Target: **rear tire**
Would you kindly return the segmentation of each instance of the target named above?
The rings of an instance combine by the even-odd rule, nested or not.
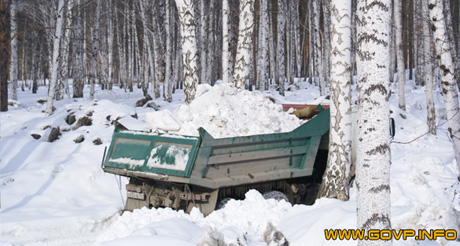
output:
[[[224,198],[218,201],[216,206],[215,210],[219,210],[224,208],[227,203],[231,200],[233,200],[233,198],[229,198],[228,197]]]
[[[277,201],[286,200],[284,201],[289,202],[289,200],[287,196],[282,192],[278,191],[268,191],[270,192],[265,192],[263,195],[264,199],[275,199]]]

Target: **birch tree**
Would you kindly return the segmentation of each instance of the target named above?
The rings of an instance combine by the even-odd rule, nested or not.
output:
[[[13,100],[17,100],[18,72],[18,47],[17,43],[18,38],[14,37],[17,33],[17,26],[16,9],[17,1],[15,0],[10,0],[12,1],[10,7],[10,27],[11,32],[10,34],[13,38],[10,43],[11,51],[10,50],[11,54],[10,53],[11,59],[10,70],[11,92],[11,97]]]
[[[73,19],[74,24],[73,25],[72,36],[73,34],[72,50],[73,54],[72,57],[73,93],[73,98],[79,98],[83,97],[83,89],[84,83],[83,76],[85,63],[84,65],[83,60],[84,52],[82,47],[83,45],[83,27],[82,23],[83,15],[83,0],[78,0],[77,9],[74,13],[75,15]]]
[[[346,172],[351,162],[351,105],[351,20],[351,0],[331,0],[331,56],[330,109],[329,153],[327,165],[319,191],[318,196],[323,197],[336,198],[343,201],[348,200],[348,176]]]
[[[51,115],[53,111],[53,102],[55,94],[58,77],[59,60],[60,60],[59,54],[60,52],[60,46],[63,32],[64,14],[65,4],[65,0],[58,0],[58,6],[56,12],[56,26],[55,33],[53,39],[52,67],[51,68],[51,79],[49,85],[49,89],[47,102],[47,106],[45,111],[46,115]]]
[[[432,61],[433,57],[432,44],[430,32],[430,22],[429,18],[423,18],[423,24],[424,50],[424,62],[425,70],[424,68],[425,76],[425,86],[427,110],[427,123],[429,130],[430,134],[436,134],[436,121],[435,108],[433,94],[433,90],[435,86],[435,67]],[[429,0],[422,0],[422,6],[423,16],[429,17],[428,4]]]
[[[97,61],[96,61],[99,50],[98,51],[99,43],[99,30],[100,20],[101,4],[101,0],[97,0],[96,5],[97,3],[96,10],[96,18],[95,27],[93,33],[93,39],[92,46],[91,59],[90,80],[90,100],[94,99],[95,90],[95,86],[97,73]]]
[[[9,57],[7,46],[8,35],[7,26],[7,13],[10,3],[5,3],[5,0],[0,0],[0,55],[3,59],[0,59],[0,111],[3,112],[8,111],[8,85],[7,81],[8,73],[8,55]]]
[[[194,0],[175,0],[178,12],[180,23],[180,29],[182,44],[182,52],[184,72],[184,85],[185,101],[188,105],[194,100],[196,93],[196,87],[198,83],[197,51],[196,40],[196,30],[194,12]]]
[[[402,0],[394,0],[394,6],[393,4],[394,13],[394,17],[396,36],[396,44],[397,66],[397,76],[398,86],[399,108],[403,110],[407,109],[406,108],[405,97],[405,71],[403,51],[402,30],[401,12],[402,8]]]
[[[171,35],[170,15],[171,15],[170,0],[166,0],[165,3],[165,9],[166,13],[165,18],[165,22],[164,22],[166,34],[165,37],[166,41],[165,46],[166,44],[165,65],[165,78],[163,87],[164,89],[163,96],[164,94],[164,100],[168,102],[172,102],[172,93],[171,76],[172,56],[173,58],[172,51],[172,40]]]
[[[259,83],[259,88],[261,91],[265,90],[268,79],[268,55],[269,41],[270,43],[269,36],[268,1],[261,1],[260,4],[259,36],[259,40],[258,61],[258,76],[257,76]]]
[[[451,138],[457,165],[460,171],[460,115],[459,102],[456,83],[454,75],[454,69],[450,44],[447,39],[445,19],[443,12],[442,0],[429,0],[429,14],[432,25],[433,35],[435,42],[435,47],[440,70],[439,73],[442,89],[449,129],[450,138]]]
[[[252,60],[252,55],[253,35],[253,26],[254,4],[253,0],[240,0],[240,12],[239,29],[237,51],[235,61],[235,67],[234,71],[233,80],[235,87],[240,88],[244,88],[246,84],[246,80],[249,76]]]
[[[312,46],[314,54],[314,58],[315,84],[319,84],[320,91],[320,95],[325,95],[325,89],[323,69],[322,52],[322,47],[320,31],[320,0],[312,0],[312,16],[313,28],[313,32],[314,46]]]
[[[358,144],[356,174],[357,200],[357,229],[363,229],[367,232],[371,229],[391,229],[390,218],[390,141],[388,124],[389,120],[389,101],[390,93],[388,80],[389,76],[389,40],[391,0],[383,0],[371,1],[363,0],[358,2],[357,31],[358,107]],[[391,240],[383,241],[365,241],[359,241],[358,245],[392,245]]]
[[[232,76],[231,69],[231,56],[229,48],[229,43],[231,39],[230,37],[231,33],[230,28],[230,20],[229,22],[230,12],[228,0],[223,0],[222,5],[222,33],[223,37],[222,40],[223,44],[222,51],[222,82],[225,83],[231,83]]]
[[[277,52],[276,55],[277,55],[276,59],[277,63],[277,74],[276,78],[279,89],[279,93],[284,96],[285,92],[285,88],[284,87],[286,71],[285,66],[285,49],[284,49],[286,18],[286,4],[285,0],[278,0],[278,4],[277,35],[277,44],[276,48]]]

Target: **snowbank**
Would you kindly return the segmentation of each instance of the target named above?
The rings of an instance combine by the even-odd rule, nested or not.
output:
[[[170,132],[186,135],[198,136],[198,128],[202,127],[208,131],[213,137],[219,138],[236,136],[240,136],[291,131],[303,123],[296,117],[283,111],[281,104],[276,104],[259,92],[252,92],[235,88],[229,85],[216,85],[212,87],[206,83],[198,86],[195,100],[189,105],[182,105],[174,111],[164,110],[146,114],[146,124],[147,130]]]
[[[18,91],[19,107],[10,106],[10,111],[0,113],[1,126],[0,137],[0,183],[1,197],[0,220],[0,245],[175,245],[224,245],[279,245],[273,241],[266,242],[266,238],[276,230],[282,233],[291,246],[314,245],[356,245],[357,241],[325,241],[324,229],[356,229],[356,188],[351,188],[349,201],[343,202],[333,199],[319,199],[313,206],[297,205],[293,206],[283,201],[266,200],[256,191],[247,192],[245,201],[229,201],[225,207],[205,217],[196,209],[189,214],[169,209],[141,209],[119,215],[117,211],[123,207],[126,196],[125,185],[128,180],[101,172],[100,164],[104,148],[110,142],[113,131],[112,121],[119,119],[131,129],[142,129],[146,123],[145,114],[153,109],[146,108],[134,108],[134,103],[142,94],[141,89],[131,94],[119,89],[108,91],[96,90],[98,102],[82,99],[67,99],[56,102],[57,111],[50,117],[45,117],[43,111],[45,105],[37,104],[37,99],[47,96],[47,88],[40,88],[36,97],[28,91]],[[460,191],[457,168],[446,123],[438,131],[437,135],[426,135],[409,144],[392,143],[391,188],[391,220],[393,229],[459,229]],[[251,128],[262,127],[259,119],[253,119],[246,107],[256,108],[256,117],[268,117],[282,114],[281,109],[256,92],[243,92],[224,86],[212,88],[205,85],[199,87],[197,101],[188,106],[182,106],[183,91],[178,90],[173,103],[166,103],[159,99],[154,102],[162,107],[166,126],[178,129],[170,121],[176,122],[180,127],[179,131],[195,131],[198,126],[216,130],[215,136],[225,133],[235,134],[232,121],[241,120]],[[397,129],[395,141],[408,142],[427,132],[423,87],[415,90],[409,82],[407,88],[407,112],[398,110],[398,97],[390,98]],[[308,83],[301,83],[305,89],[286,91],[285,103],[305,103],[319,95],[319,89]],[[417,241],[411,239],[407,241],[394,241],[394,245],[460,245],[460,241]],[[71,113],[78,119],[85,116],[92,118],[92,125],[85,125],[74,130],[76,122],[69,126],[65,119]],[[45,139],[50,130],[47,126],[60,127],[63,136],[51,144]],[[438,112],[444,112],[442,98],[438,92],[435,97]],[[274,127],[268,131],[283,130],[275,126],[290,115],[273,118]],[[226,116],[227,122],[221,127],[214,125],[210,119],[217,122],[218,116]],[[73,140],[83,134],[86,140],[78,144]],[[99,137],[104,144],[95,146],[92,141]],[[43,136],[38,141],[30,136],[34,133]],[[227,110],[234,110],[227,113],[220,107],[230,103]],[[443,123],[442,115],[438,114],[438,123]],[[278,101],[284,99],[274,93]],[[85,95],[90,94],[87,87]],[[242,133],[241,128],[236,134]]]

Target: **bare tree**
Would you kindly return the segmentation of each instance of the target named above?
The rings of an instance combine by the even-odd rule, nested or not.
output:
[[[318,195],[320,197],[336,198],[343,201],[348,200],[348,179],[347,170],[351,162],[351,77],[351,0],[332,0],[331,3],[331,60],[332,64],[331,69],[330,96],[331,100],[330,111],[329,153],[327,166],[323,178]]]
[[[253,42],[253,18],[254,10],[253,5],[253,0],[240,0],[240,14],[239,27],[238,44],[235,65],[235,69],[233,79],[234,85],[238,88],[244,88],[250,71],[252,60],[251,58],[252,52],[251,53]]]
[[[276,73],[277,73],[276,77],[277,83],[279,90],[280,95],[285,95],[285,89],[284,87],[286,75],[285,62],[285,42],[286,10],[286,0],[278,0],[278,4],[277,27],[277,33],[276,60],[277,64]]]
[[[446,30],[445,17],[443,13],[443,9],[442,0],[430,0],[428,6],[430,19],[432,23],[431,29],[433,30],[433,34],[437,56],[436,57],[439,63],[440,72],[439,73],[444,101],[446,108],[446,113],[448,121],[450,137],[452,139],[452,143],[457,164],[460,171],[460,115],[459,102],[456,83],[454,75],[454,69],[452,55],[450,45],[448,41]]]
[[[222,55],[222,82],[225,83],[231,83],[232,74],[231,71],[231,56],[229,48],[229,42],[231,38],[230,23],[229,19],[230,15],[230,11],[229,7],[228,0],[223,0],[222,5],[222,28],[223,32],[222,33],[223,37],[222,42],[223,40]]]
[[[11,92],[11,97],[13,100],[17,100],[18,72],[18,46],[17,48],[18,38],[14,36],[18,35],[17,34],[17,23],[16,10],[17,6],[16,0],[11,0],[10,13],[10,27],[12,39],[10,42],[11,50],[11,59],[10,70]]]
[[[184,92],[186,97],[185,100],[188,105],[194,100],[196,92],[196,87],[198,83],[197,51],[195,30],[196,28],[194,18],[194,6],[195,0],[176,0],[176,4],[180,21],[180,27],[182,43],[182,52],[184,71]]]
[[[430,24],[428,8],[428,0],[422,0],[422,4],[423,16],[427,16],[423,20],[423,25],[424,47],[424,64],[425,78],[427,113],[427,123],[429,130],[430,134],[436,134],[436,118],[434,100],[433,95],[433,91],[435,88],[435,67],[433,63],[433,53],[432,40],[430,32]]]
[[[371,229],[391,229],[390,218],[390,143],[388,123],[389,119],[389,101],[390,93],[388,80],[389,76],[389,41],[391,0],[380,0],[376,1],[358,1],[357,32],[357,58],[358,80],[358,123],[359,135],[356,171],[357,203],[357,229],[363,229],[367,232]],[[359,241],[358,245],[392,245],[391,240],[371,241]]]
[[[63,31],[63,26],[65,15],[64,16],[65,6],[65,0],[59,0],[57,9],[56,14],[56,25],[55,34],[53,38],[53,51],[52,58],[51,79],[49,85],[49,90],[47,102],[47,106],[45,112],[47,115],[51,115],[53,111],[53,101],[55,96],[56,86],[58,82],[58,73],[60,56],[60,47]]]
[[[93,37],[92,46],[91,59],[90,80],[90,100],[93,100],[94,98],[97,73],[97,61],[96,61],[98,54],[99,50],[99,33],[100,19],[101,5],[100,1],[102,0],[97,0],[96,13],[95,28],[94,26]]]
[[[9,6],[10,2],[5,4],[4,0],[0,0],[0,55],[3,59],[0,59],[0,111],[3,112],[8,111],[8,81],[7,83],[8,75],[8,57],[9,57],[7,45],[8,38],[7,13]]]
[[[402,29],[401,13],[402,5],[402,0],[395,0],[394,5],[394,18],[396,33],[396,43],[397,65],[397,76],[398,86],[399,106],[402,110],[406,110],[405,95],[405,81],[406,77],[405,74],[404,61],[403,52]]]

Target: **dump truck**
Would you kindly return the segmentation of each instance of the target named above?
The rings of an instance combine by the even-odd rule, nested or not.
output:
[[[127,198],[124,210],[131,210],[144,207],[170,207],[177,210],[191,211],[193,207],[197,207],[206,215],[223,206],[230,199],[243,199],[246,192],[251,189],[256,189],[267,198],[283,199],[295,204],[312,204],[316,197],[316,192],[326,165],[328,149],[329,109],[320,105],[314,105],[314,117],[290,132],[220,138],[215,138],[204,129],[199,127],[199,136],[188,136],[166,133],[130,130],[119,124],[116,125],[111,143],[102,163],[102,169],[108,173],[129,177],[129,182],[126,186]]]

